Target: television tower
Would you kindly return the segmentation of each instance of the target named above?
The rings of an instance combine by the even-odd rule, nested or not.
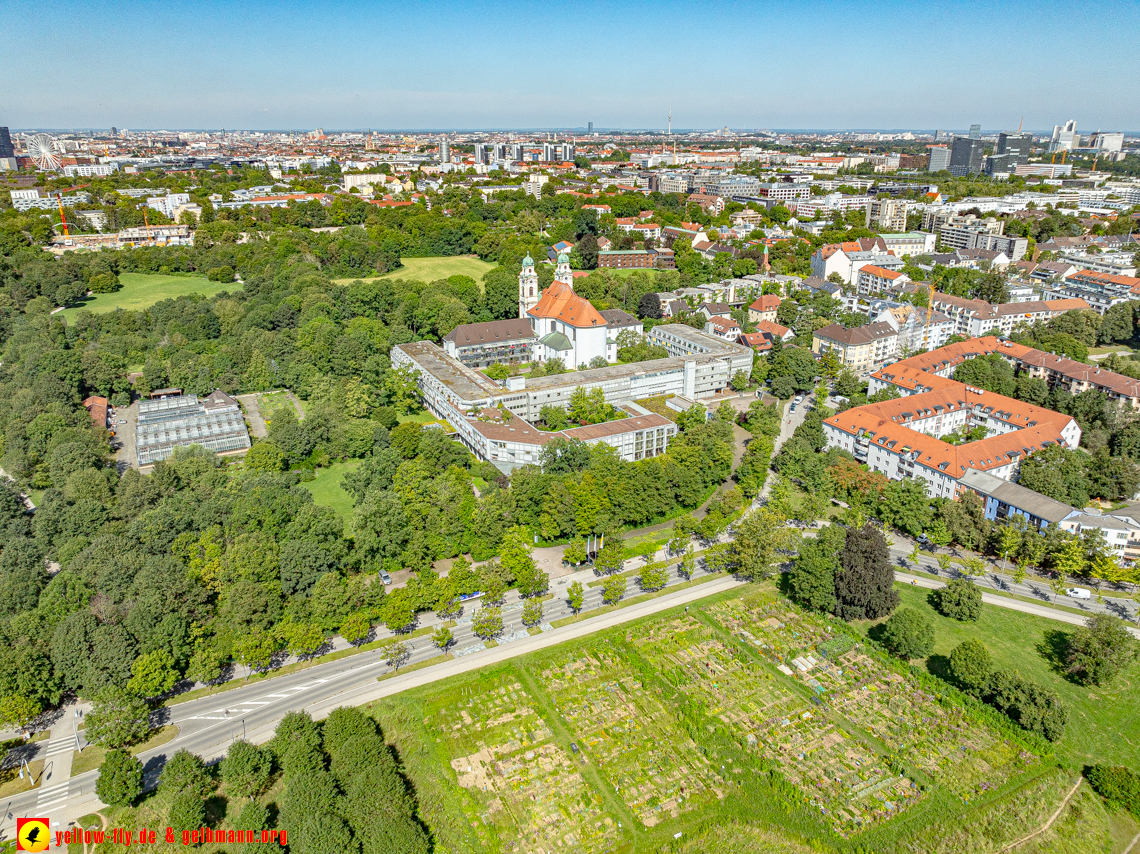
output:
[[[671,106],[668,113],[668,126],[667,135],[671,135]]]

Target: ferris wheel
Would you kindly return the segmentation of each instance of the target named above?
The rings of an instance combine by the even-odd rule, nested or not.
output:
[[[27,141],[28,153],[36,162],[39,168],[47,170],[58,170],[60,166],[60,161],[57,153],[59,149],[54,139],[46,134],[38,134]]]

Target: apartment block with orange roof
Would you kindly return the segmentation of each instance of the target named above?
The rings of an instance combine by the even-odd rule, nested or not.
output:
[[[1074,418],[958,383],[943,389],[916,394],[902,399],[853,408],[824,420],[823,427],[827,447],[843,448],[874,471],[881,472],[891,479],[918,478],[925,482],[928,496],[954,498],[959,492],[959,478],[970,468],[1010,481],[1015,480],[1022,460],[1052,443],[1076,449],[1082,433]],[[956,432],[966,432],[977,427],[985,427],[995,433],[978,441],[956,446],[937,437]]]
[[[1090,390],[1098,391],[1113,401],[1124,403],[1140,411],[1140,380],[993,336],[987,336],[956,343],[885,366],[875,371],[869,379],[868,395],[893,386],[904,396],[921,392],[915,389],[941,388],[961,363],[974,357],[997,353],[1018,372],[1043,380],[1051,387],[1060,386],[1075,395]]]

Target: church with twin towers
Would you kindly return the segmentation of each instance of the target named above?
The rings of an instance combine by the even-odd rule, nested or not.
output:
[[[512,364],[527,362],[543,363],[558,359],[568,368],[576,371],[617,361],[617,336],[627,330],[643,335],[643,325],[639,319],[621,309],[599,310],[574,291],[574,276],[567,253],[557,255],[553,282],[541,290],[535,262],[528,254],[523,260],[518,282],[518,316],[513,319],[461,325],[444,337],[442,343],[446,353],[469,367],[484,368],[497,362]]]

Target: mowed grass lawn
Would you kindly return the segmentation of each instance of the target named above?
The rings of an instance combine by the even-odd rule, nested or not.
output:
[[[353,496],[343,488],[341,481],[344,474],[359,467],[362,461],[358,460],[332,464],[326,468],[319,469],[314,480],[299,484],[311,493],[315,504],[330,507],[336,511],[347,524],[351,518],[353,507]]]
[[[935,649],[925,666],[939,673],[953,648],[966,639],[973,638],[983,643],[994,659],[995,667],[1011,669],[1056,691],[1068,707],[1070,715],[1064,737],[1056,746],[1058,757],[1074,766],[1102,762],[1139,767],[1140,745],[1140,662],[1135,662],[1108,687],[1087,687],[1071,682],[1057,672],[1050,660],[1057,639],[1074,627],[1056,621],[986,604],[978,623],[963,623],[940,615],[927,601],[929,591],[907,585],[896,585],[902,599],[901,606],[915,608],[933,623],[935,630]],[[863,634],[875,623],[856,624]]]
[[[144,309],[163,300],[198,293],[208,296],[227,290],[234,291],[242,289],[240,283],[221,283],[209,281],[204,277],[186,277],[155,274],[122,273],[119,277],[123,287],[117,292],[106,294],[97,294],[81,303],[66,309],[56,315],[71,321],[83,310],[99,313],[111,312],[117,309],[136,310]]]
[[[468,276],[481,283],[484,275],[497,265],[480,260],[472,254],[463,256],[429,257],[411,257],[402,259],[403,266],[395,270],[375,278],[386,279],[402,279],[426,282],[430,282],[456,275]],[[347,284],[360,277],[354,277],[334,280],[339,284]]]

